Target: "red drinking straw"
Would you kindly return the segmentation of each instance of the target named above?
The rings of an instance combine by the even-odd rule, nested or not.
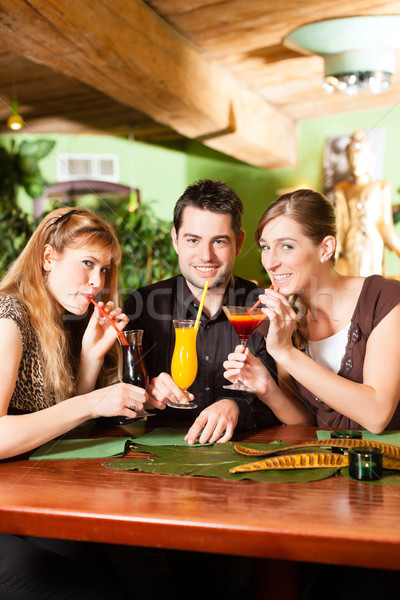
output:
[[[106,311],[100,306],[99,305],[93,297],[90,297],[90,301],[95,305],[116,331],[124,345],[129,345],[129,343],[123,334],[119,329]]]
[[[249,315],[256,309],[261,302],[261,301],[259,298],[254,305],[248,310],[246,314]],[[272,289],[274,288],[273,284],[271,284],[268,289]],[[279,291],[278,287],[277,290],[278,291]]]

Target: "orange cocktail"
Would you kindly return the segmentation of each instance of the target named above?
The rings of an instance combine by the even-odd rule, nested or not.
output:
[[[175,345],[171,365],[171,374],[174,381],[187,396],[187,402],[177,404],[170,402],[168,406],[185,409],[196,408],[197,404],[190,400],[187,389],[194,381],[197,375],[198,365],[196,344],[196,340],[198,328],[194,320],[173,320],[175,332]]]

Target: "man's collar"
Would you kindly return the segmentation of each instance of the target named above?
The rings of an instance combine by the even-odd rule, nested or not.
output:
[[[177,313],[180,318],[196,318],[198,306],[198,302],[196,298],[194,298],[189,288],[185,279],[182,275],[177,276],[176,284],[177,288],[176,291]],[[236,282],[235,277],[231,274],[225,289],[221,306],[224,304],[228,304],[229,292],[235,290]],[[214,316],[219,315],[221,308]]]

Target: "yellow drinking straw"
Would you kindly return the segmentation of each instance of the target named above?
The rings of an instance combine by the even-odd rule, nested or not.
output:
[[[195,326],[196,330],[199,326],[200,319],[204,304],[205,298],[209,284],[209,281],[206,281],[203,292],[196,319],[195,324]]]

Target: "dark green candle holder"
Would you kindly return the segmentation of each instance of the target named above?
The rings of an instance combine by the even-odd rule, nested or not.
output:
[[[351,448],[349,452],[349,473],[351,477],[357,480],[371,481],[380,479],[382,476],[382,448],[360,447]]]
[[[362,431],[356,430],[337,430],[335,431],[331,431],[330,435],[331,439],[362,439]],[[332,453],[337,453],[344,454],[348,449],[336,448],[332,448]]]

